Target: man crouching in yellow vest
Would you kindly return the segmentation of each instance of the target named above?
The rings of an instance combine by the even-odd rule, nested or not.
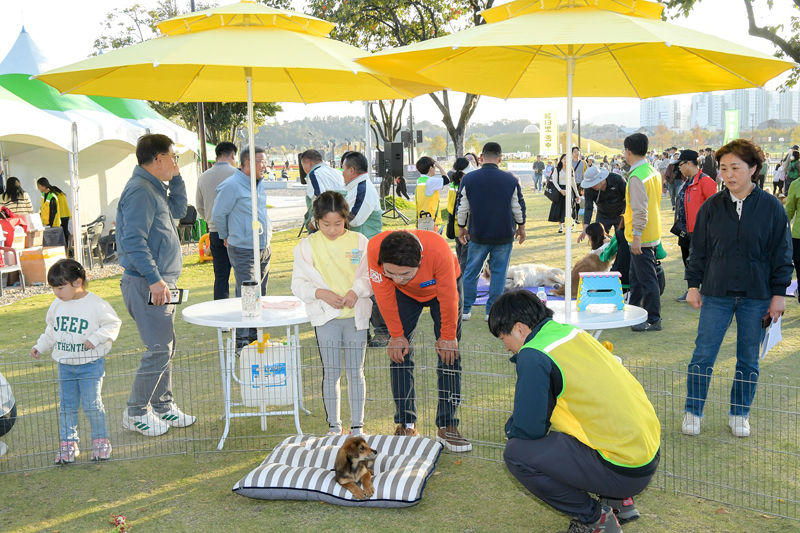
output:
[[[504,453],[505,464],[517,480],[544,502],[572,518],[568,532],[621,532],[620,524],[640,517],[631,498],[647,487],[659,464],[660,422],[641,385],[597,340],[577,327],[561,324],[552,320],[553,313],[534,295],[526,291],[514,291],[503,295],[492,306],[488,322],[491,333],[502,340],[506,348],[515,354],[509,361],[516,364],[517,377],[513,411],[505,426],[508,441]],[[589,494],[598,494],[599,500]]]

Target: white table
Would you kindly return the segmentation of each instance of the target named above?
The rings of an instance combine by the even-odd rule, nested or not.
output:
[[[626,303],[623,310],[618,310],[614,304],[595,304],[588,306],[585,311],[577,312],[576,301],[571,301],[572,308],[570,324],[578,327],[588,332],[598,339],[604,329],[611,329],[628,327],[647,321],[647,310]],[[566,323],[565,310],[565,301],[548,301],[546,306],[554,311],[553,320],[562,323]]]
[[[187,307],[182,311],[182,317],[187,323],[216,328],[218,333],[219,354],[224,398],[224,411],[225,427],[217,449],[222,450],[230,428],[231,418],[262,416],[262,430],[266,428],[266,416],[293,415],[298,434],[302,434],[299,418],[300,411],[310,414],[303,406],[302,380],[300,375],[299,325],[310,322],[303,303],[293,296],[264,296],[262,302],[283,302],[287,301],[300,302],[298,306],[288,309],[262,309],[262,317],[243,317],[241,310],[241,298],[235,298],[205,302]],[[233,380],[241,384],[241,378],[236,375],[235,330],[241,328],[258,328],[258,341],[263,341],[263,328],[281,327],[286,325],[288,352],[295,354],[294,369],[291,373],[294,386],[293,409],[289,411],[232,412],[231,408],[243,405],[231,402],[231,386]],[[229,329],[231,334],[226,347],[222,334]]]

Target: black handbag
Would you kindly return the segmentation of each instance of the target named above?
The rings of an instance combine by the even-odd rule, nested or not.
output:
[[[688,233],[687,228],[685,222],[676,220],[670,230],[670,232],[680,238],[684,239],[688,237]]]
[[[548,181],[545,187],[544,191],[544,195],[552,202],[557,201],[561,194],[554,186],[552,181]]]

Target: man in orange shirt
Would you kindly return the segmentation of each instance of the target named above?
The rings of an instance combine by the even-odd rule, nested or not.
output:
[[[461,316],[463,308],[462,280],[459,265],[446,240],[437,233],[423,230],[405,231],[384,231],[371,239],[368,246],[368,261],[371,281],[377,303],[391,335],[387,348],[390,359],[390,378],[396,409],[394,418],[396,435],[417,436],[414,376],[414,352],[413,341],[423,308],[428,307],[434,323],[438,360],[437,369],[439,395],[436,419],[438,430],[436,440],[453,452],[468,452],[473,447],[458,431],[459,420],[456,415],[461,396],[461,364],[458,345],[461,334]]]

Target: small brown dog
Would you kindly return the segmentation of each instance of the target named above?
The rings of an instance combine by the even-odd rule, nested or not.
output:
[[[376,456],[378,452],[370,448],[363,437],[353,437],[347,439],[338,451],[335,463],[335,480],[353,494],[355,499],[363,499],[371,497],[374,493],[372,482],[372,470]],[[357,485],[360,480],[363,490]]]

